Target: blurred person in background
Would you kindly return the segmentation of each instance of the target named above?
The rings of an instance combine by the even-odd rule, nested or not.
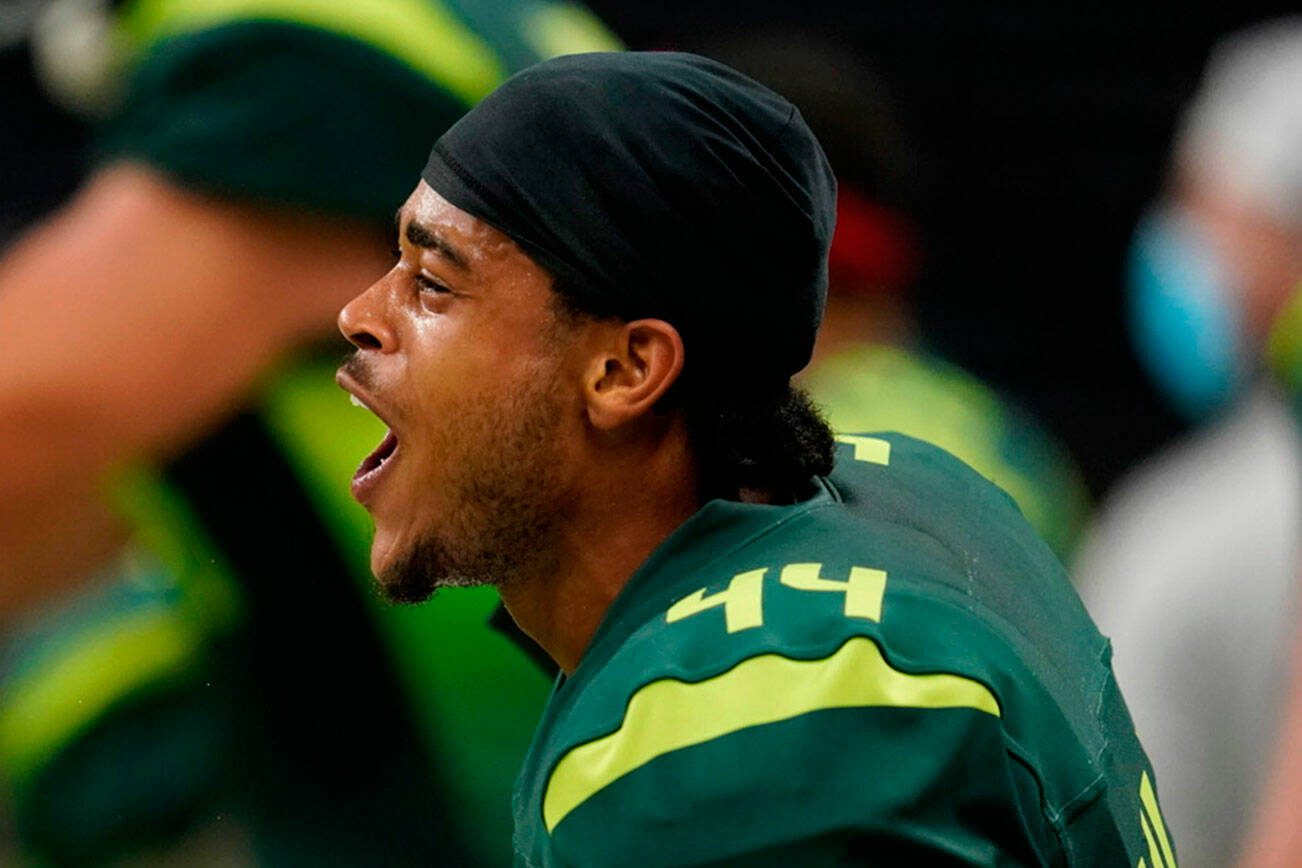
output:
[[[1114,640],[1116,671],[1163,788],[1167,816],[1188,865],[1230,865],[1241,845],[1265,777],[1288,677],[1302,536],[1302,475],[1297,424],[1282,393],[1258,371],[1267,333],[1302,274],[1302,31],[1302,17],[1259,25],[1228,38],[1216,48],[1176,143],[1168,188],[1136,229],[1131,262],[1131,321],[1141,355],[1176,407],[1204,425],[1198,433],[1142,467],[1110,496],[1075,565],[1080,589],[1102,631]]]
[[[408,0],[128,0],[62,0],[34,19],[33,53],[45,81],[63,101],[102,117],[95,169],[67,205],[12,245],[0,263],[0,311],[8,352],[0,373],[0,616],[6,627],[0,666],[0,774],[7,785],[22,856],[53,864],[94,865],[132,859],[295,865],[498,864],[509,859],[509,788],[546,691],[546,681],[518,651],[483,624],[495,597],[470,594],[402,612],[385,608],[368,593],[368,521],[343,490],[359,450],[378,436],[375,420],[349,407],[332,382],[339,349],[332,323],[341,304],[388,267],[392,216],[432,139],[512,71],[554,54],[613,47],[613,39],[584,9],[570,3]]]
[[[788,28],[779,33],[758,28],[707,41],[686,39],[686,46],[744,71],[793,100],[821,142],[838,177],[837,227],[830,255],[827,306],[811,366],[798,377],[838,431],[897,431],[936,444],[962,459],[1011,495],[1031,524],[1061,559],[1068,557],[1083,526],[1089,499],[1071,456],[1031,415],[931,350],[914,316],[912,294],[925,246],[913,218],[921,184],[920,169],[883,84],[862,59],[813,32]]]
[[[1286,696],[1277,701],[1282,712],[1274,740],[1274,750],[1263,772],[1266,783],[1255,803],[1255,810],[1239,863],[1244,868],[1290,868],[1302,863],[1302,751],[1298,747],[1302,733],[1302,633],[1294,624],[1292,678]],[[1289,399],[1295,420],[1302,425],[1302,281],[1300,281],[1290,301],[1276,319],[1267,351],[1270,367]],[[1302,564],[1298,564],[1296,574],[1302,580]]]

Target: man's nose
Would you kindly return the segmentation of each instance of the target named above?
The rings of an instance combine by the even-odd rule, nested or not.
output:
[[[345,338],[359,349],[369,349],[391,351],[396,345],[395,335],[386,317],[388,292],[388,275],[384,276],[343,307],[337,318],[338,327]]]

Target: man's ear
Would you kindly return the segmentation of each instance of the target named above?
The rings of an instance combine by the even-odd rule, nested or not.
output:
[[[649,413],[680,375],[684,364],[684,346],[678,331],[667,322],[657,319],[641,319],[615,325],[590,363],[584,383],[589,422],[599,430],[611,430]]]

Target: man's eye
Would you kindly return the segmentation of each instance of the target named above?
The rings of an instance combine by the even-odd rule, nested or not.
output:
[[[451,292],[450,288],[437,281],[425,274],[419,273],[414,278],[416,282],[421,288],[421,290],[440,294]]]

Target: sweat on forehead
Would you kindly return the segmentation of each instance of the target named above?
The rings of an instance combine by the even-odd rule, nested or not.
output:
[[[534,66],[512,77],[451,128],[435,144],[422,178],[451,203],[502,231],[581,299],[627,317],[656,316],[670,321],[684,334],[689,359],[698,364],[746,350],[757,380],[781,384],[809,360],[826,293],[828,251],[834,224],[835,182],[823,152],[796,109],[782,97],[724,65],[691,54],[622,52],[570,55]]]

